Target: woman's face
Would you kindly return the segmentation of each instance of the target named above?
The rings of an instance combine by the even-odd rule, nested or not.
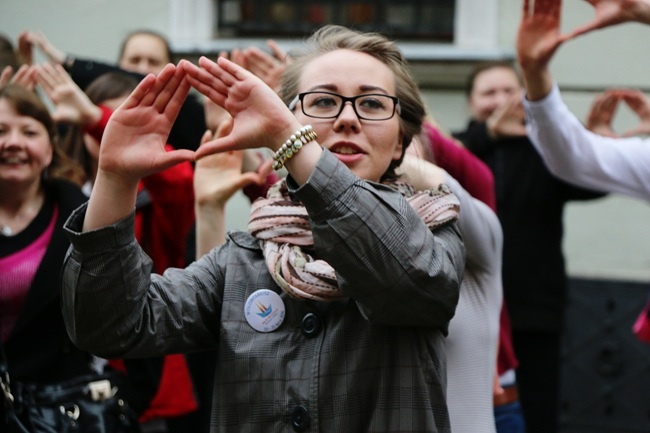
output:
[[[496,109],[503,106],[507,103],[516,95],[521,94],[522,88],[517,75],[512,69],[505,67],[494,67],[481,72],[475,77],[472,92],[469,98],[469,108],[472,118],[478,121],[486,121]]]
[[[333,153],[360,178],[378,182],[388,168],[392,160],[400,159],[402,152],[402,137],[400,130],[398,114],[396,112],[390,119],[376,121],[359,119],[351,103],[346,102],[339,116],[333,119],[320,119],[304,115],[300,101],[294,110],[295,115],[303,125],[310,124],[318,135],[318,142]],[[349,97],[365,94],[381,94],[395,96],[395,81],[393,72],[381,61],[367,54],[345,49],[341,49],[320,56],[308,63],[303,70],[300,81],[299,92],[326,91]]]
[[[2,98],[0,102],[0,182],[25,183],[40,182],[41,174],[51,162],[53,154],[52,146],[48,132],[44,125],[32,117],[19,115],[14,108],[6,99]]]
[[[136,72],[144,75],[152,73],[157,75],[170,60],[164,42],[154,35],[144,34],[136,34],[131,37],[126,44],[121,58],[119,61],[119,66],[127,71]]]

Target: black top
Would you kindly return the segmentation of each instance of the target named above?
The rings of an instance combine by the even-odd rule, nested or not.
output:
[[[604,193],[588,190],[566,183],[551,174],[527,137],[517,137],[495,140],[489,138],[485,122],[471,121],[465,131],[452,134],[471,151],[489,166],[494,176],[498,216],[503,228],[504,237],[503,260],[503,276],[504,298],[511,317],[513,330],[547,330],[560,331],[562,326],[567,284],[565,264],[562,248],[564,205],[571,200],[585,200],[603,197]]]
[[[60,274],[69,245],[69,241],[62,228],[65,221],[73,210],[85,202],[87,198],[76,185],[60,180],[51,180],[46,182],[46,200],[38,215],[25,230],[12,237],[0,237],[0,257],[19,251],[30,244],[40,236],[50,223],[55,207],[58,211],[53,233],[11,334],[3,346],[10,376],[12,382],[47,384],[68,380],[94,372],[92,355],[77,348],[70,339],[64,326],[60,296]],[[139,413],[147,407],[156,391],[162,362],[145,360],[129,360],[125,362],[129,378],[119,384],[119,394],[128,401],[131,407]]]

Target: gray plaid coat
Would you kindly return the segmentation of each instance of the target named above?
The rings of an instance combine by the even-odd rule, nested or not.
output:
[[[326,260],[336,269],[338,282],[347,299],[327,303],[296,300],[283,293],[268,273],[258,241],[246,233],[230,233],[227,244],[214,250],[185,269],[169,269],[163,276],[151,274],[151,262],[135,241],[132,216],[110,227],[80,234],[86,207],[78,208],[65,225],[72,242],[63,270],[63,309],[69,336],[82,348],[103,357],[139,357],[211,349],[218,349],[212,421],[212,432],[451,432],[446,402],[446,363],[443,344],[448,322],[454,313],[465,262],[464,247],[455,224],[448,224],[431,233],[401,195],[387,187],[361,181],[327,151],[307,183],[293,191],[310,213],[317,257]],[[266,333],[255,331],[244,318],[246,298],[259,289],[270,289],[280,294],[287,312],[278,330]]]

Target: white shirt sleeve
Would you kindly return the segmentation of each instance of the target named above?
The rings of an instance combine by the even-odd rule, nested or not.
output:
[[[528,122],[527,126],[529,137],[550,171],[559,178],[582,187],[598,190],[619,193],[650,201],[650,139],[643,139],[635,137],[627,138],[611,138],[598,135],[588,131],[570,111],[562,99],[556,83],[551,92],[544,99],[537,101],[528,101],[524,96],[524,105]]]

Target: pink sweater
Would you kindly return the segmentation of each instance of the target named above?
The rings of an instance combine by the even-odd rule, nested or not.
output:
[[[35,275],[44,256],[51,239],[58,213],[56,207],[52,218],[46,229],[34,242],[23,249],[7,256],[0,258],[0,294],[0,337],[4,343],[8,338],[18,317],[21,312],[23,303],[30,289]]]

